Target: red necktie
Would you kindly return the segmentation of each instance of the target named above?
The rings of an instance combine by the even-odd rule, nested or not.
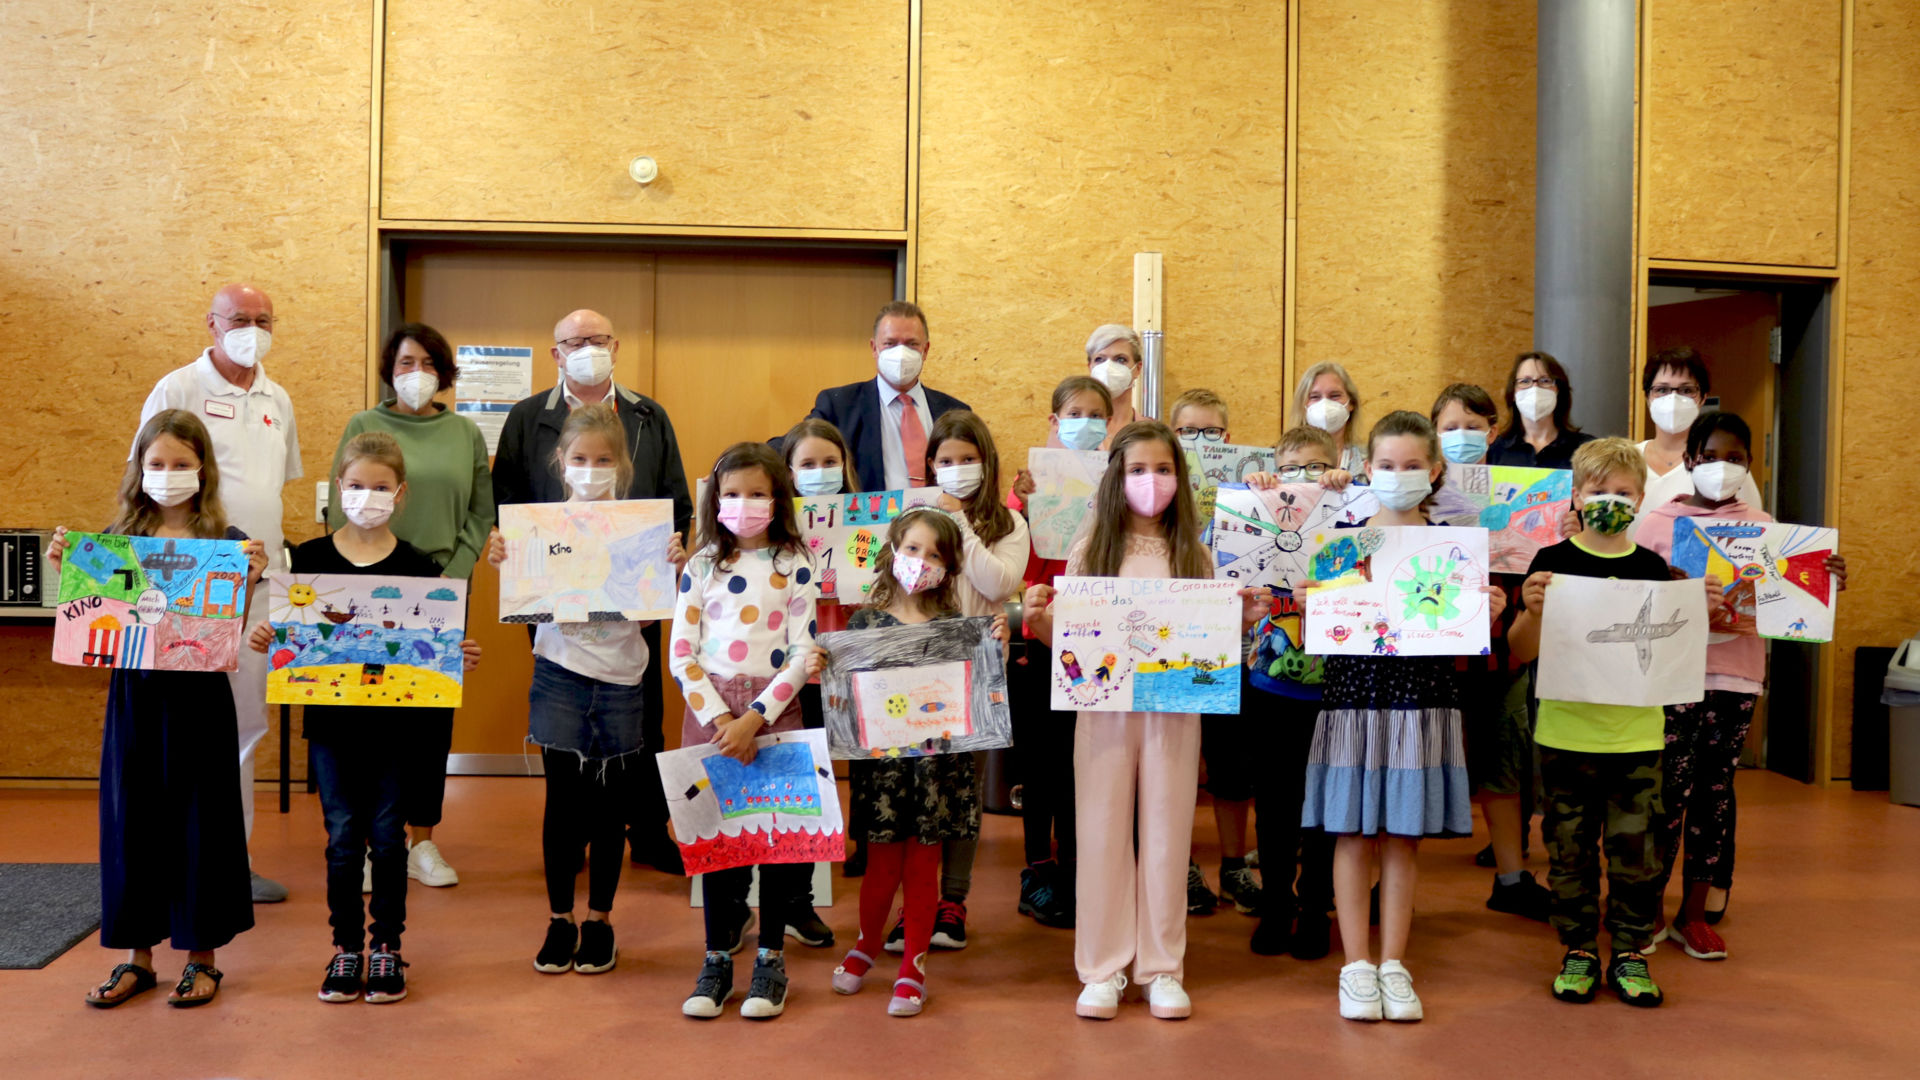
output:
[[[927,435],[913,400],[907,395],[902,395],[895,399],[902,409],[900,426],[902,446],[909,486],[925,486],[926,480],[925,462],[927,447]]]

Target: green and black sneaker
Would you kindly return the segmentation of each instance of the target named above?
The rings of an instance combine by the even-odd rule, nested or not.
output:
[[[1663,994],[1652,979],[1646,958],[1639,952],[1614,953],[1606,978],[1622,1002],[1638,1007],[1657,1007],[1663,1003]]]
[[[1592,1002],[1598,986],[1600,969],[1599,958],[1593,953],[1577,949],[1569,949],[1565,955],[1562,967],[1552,986],[1553,995],[1558,999],[1567,1002],[1584,1004]]]

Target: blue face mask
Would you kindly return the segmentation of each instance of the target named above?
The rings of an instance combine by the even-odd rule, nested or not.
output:
[[[844,485],[843,469],[840,465],[826,468],[800,468],[794,471],[797,493],[804,496],[819,496],[841,493]]]
[[[1443,454],[1448,461],[1463,464],[1478,463],[1485,457],[1489,442],[1488,433],[1470,429],[1457,429],[1441,433],[1440,440]]]
[[[1064,446],[1080,450],[1097,450],[1107,434],[1107,423],[1105,419],[1096,417],[1071,417],[1059,419],[1059,437]]]

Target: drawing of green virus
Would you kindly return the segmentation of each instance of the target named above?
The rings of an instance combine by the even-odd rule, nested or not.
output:
[[[1427,630],[1437,629],[1442,619],[1453,619],[1462,613],[1455,601],[1461,591],[1459,585],[1451,580],[1457,565],[1456,561],[1438,556],[1414,557],[1408,564],[1409,569],[1403,578],[1395,583],[1402,594],[1403,608],[1402,621],[1410,621],[1425,618]]]

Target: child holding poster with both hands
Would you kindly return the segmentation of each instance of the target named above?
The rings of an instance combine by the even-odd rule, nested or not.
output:
[[[1080,713],[1075,725],[1074,750],[1078,852],[1075,964],[1083,986],[1075,1011],[1084,1018],[1114,1019],[1128,979],[1124,971],[1132,962],[1135,982],[1146,986],[1152,1016],[1180,1020],[1191,1015],[1191,1001],[1183,986],[1186,937],[1186,884],[1197,784],[1200,726],[1197,713]],[[1156,420],[1129,423],[1114,436],[1108,465],[1095,497],[1090,531],[1073,545],[1067,576],[1211,579],[1214,562],[1201,537],[1182,450],[1172,431]],[[1024,595],[1023,621],[1037,640],[1052,643],[1052,585],[1035,583]],[[1242,589],[1244,627],[1257,623],[1268,601],[1265,590]]]

